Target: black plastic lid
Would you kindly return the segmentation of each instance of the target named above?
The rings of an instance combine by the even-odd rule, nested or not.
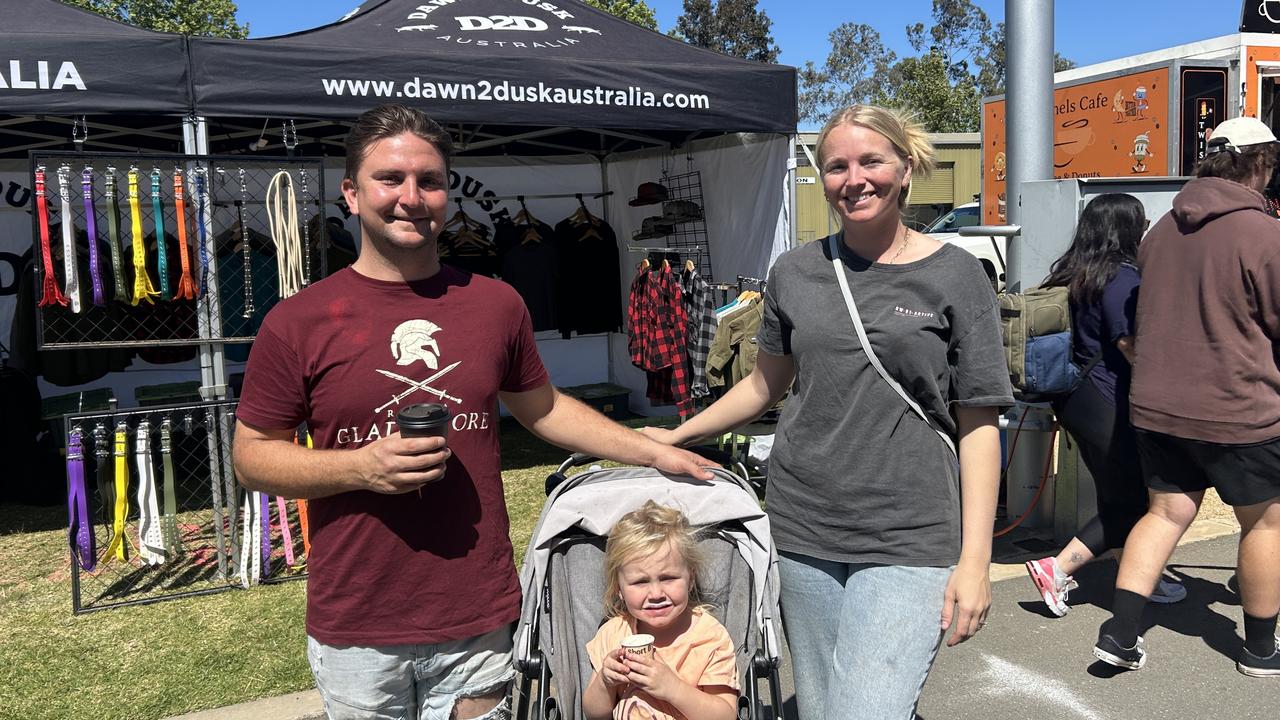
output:
[[[397,414],[396,422],[400,427],[417,428],[430,428],[445,424],[450,419],[450,411],[446,405],[435,403],[421,403],[402,408]]]

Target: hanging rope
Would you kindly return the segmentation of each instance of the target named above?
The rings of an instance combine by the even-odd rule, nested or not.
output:
[[[296,294],[305,284],[305,274],[303,258],[305,247],[301,238],[296,199],[291,174],[282,170],[275,175],[267,186],[266,195],[267,213],[271,236],[275,245],[279,284],[279,294],[282,299]]]
[[[202,296],[207,293],[209,258],[206,224],[206,170],[204,166],[198,166],[195,171],[195,184],[198,245],[198,253],[200,269],[198,296]]]

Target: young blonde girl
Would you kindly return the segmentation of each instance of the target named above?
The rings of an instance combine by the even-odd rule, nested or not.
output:
[[[726,630],[700,604],[697,582],[702,559],[698,549],[696,536],[682,512],[647,501],[641,508],[621,517],[611,532],[606,545],[606,605],[609,618],[586,646],[594,671],[582,698],[586,720],[730,720],[735,717],[739,686],[733,643]],[[624,653],[621,642],[632,634],[653,635],[652,653]]]

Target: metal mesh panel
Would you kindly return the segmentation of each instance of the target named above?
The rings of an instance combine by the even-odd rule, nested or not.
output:
[[[64,422],[68,440],[73,429],[82,430],[86,490],[98,564],[92,572],[85,572],[73,558],[72,591],[73,609],[76,613],[226,590],[239,584],[240,525],[237,521],[243,493],[235,481],[231,463],[231,433],[234,423],[235,402],[209,402],[121,411],[67,415]],[[139,552],[139,475],[136,442],[140,428],[146,431],[150,440],[149,462],[156,481],[159,511],[163,517],[168,486],[165,477],[162,429],[168,427],[177,535],[180,546],[176,552],[166,552],[164,561],[156,565],[145,564]],[[272,504],[271,554],[265,579],[300,577],[304,555],[295,502],[287,502],[295,567],[286,565],[274,499]],[[128,509],[122,534],[125,559],[107,553],[114,530],[115,457],[113,448],[117,427],[125,430]]]
[[[82,313],[55,304],[39,308],[39,348],[68,348],[181,345],[215,341],[252,341],[263,317],[278,299],[278,273],[265,200],[268,185],[279,172],[289,173],[297,203],[297,216],[308,252],[304,263],[309,279],[325,277],[325,223],[318,221],[324,193],[322,161],[312,158],[244,158],[56,153],[32,153],[32,171],[45,166],[50,229],[50,247],[58,288],[66,288],[60,225],[62,216],[57,168],[67,164],[70,219],[76,231]],[[154,289],[161,290],[151,174],[158,173],[170,292],[176,292],[181,266],[174,187],[175,170],[181,168],[184,176],[186,237],[191,274],[198,284],[201,271],[195,177],[202,172],[206,178],[206,249],[211,290],[197,301],[154,298],[154,304],[132,305],[112,299],[115,283],[123,281],[123,289],[132,298],[134,283],[131,212],[127,176],[131,166],[137,169],[140,226],[145,237],[147,271]],[[107,304],[99,308],[92,304],[86,217],[81,172],[88,165],[92,170],[96,241]],[[110,260],[107,185],[108,168],[114,177],[119,215],[118,244],[123,279],[115,277]],[[245,265],[240,227],[241,208],[248,233],[250,293],[246,298]],[[43,273],[39,228],[33,196],[33,231],[37,273]],[[201,328],[200,314],[221,320]]]
[[[664,176],[662,182],[667,187],[669,200],[694,202],[702,211],[697,219],[675,224],[674,231],[668,240],[668,246],[674,249],[682,250],[682,256],[686,259],[692,259],[698,266],[698,272],[708,283],[713,281],[711,256],[709,250],[706,222],[706,213],[699,170],[681,174]]]

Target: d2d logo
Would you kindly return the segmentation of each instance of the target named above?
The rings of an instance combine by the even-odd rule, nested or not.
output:
[[[494,15],[490,16],[459,16],[455,18],[459,23],[461,31],[475,31],[480,30],[540,32],[548,30],[549,25],[541,19],[524,16]]]

